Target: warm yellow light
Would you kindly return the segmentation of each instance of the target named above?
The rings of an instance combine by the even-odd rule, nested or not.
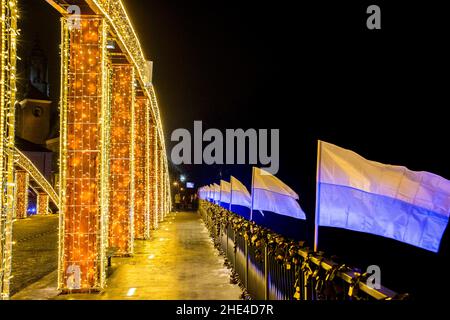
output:
[[[14,190],[15,186],[14,177],[15,114],[16,92],[16,65],[17,35],[19,34],[17,26],[18,13],[17,8],[17,0],[1,0],[0,37],[0,50],[1,54],[0,63],[0,130],[1,134],[0,139],[0,206],[2,213],[0,216],[0,299],[9,299],[9,287],[11,277],[12,235],[14,208]]]
[[[61,88],[62,100],[61,111],[60,182],[60,242],[58,287],[63,291],[78,290],[84,291],[101,289],[105,283],[107,217],[108,189],[108,155],[109,109],[107,92],[106,43],[106,25],[102,19],[97,17],[81,17],[81,29],[69,28],[67,21],[63,18],[62,33],[62,73]]]
[[[154,88],[146,75],[146,61],[135,32],[120,0],[90,0],[89,4],[99,16],[81,16],[81,29],[69,28],[67,22],[63,20],[61,55],[61,126],[59,198],[46,180],[39,177],[37,182],[46,194],[39,195],[39,212],[47,214],[49,200],[60,207],[60,226],[58,287],[65,291],[70,289],[97,290],[104,286],[108,231],[118,227],[113,218],[109,222],[110,196],[122,203],[128,202],[130,221],[118,235],[121,240],[128,238],[128,248],[132,250],[133,220],[134,209],[144,207],[144,233],[148,235],[150,227],[156,228],[170,208],[170,185],[164,137],[160,113]],[[26,206],[23,191],[19,198],[18,184],[25,185],[22,177],[14,179],[14,114],[16,87],[16,38],[19,33],[17,29],[17,0],[1,0],[1,64],[0,69],[1,109],[0,130],[3,134],[0,144],[0,155],[1,181],[0,204],[3,214],[0,220],[0,258],[0,289],[1,298],[8,298],[11,260],[12,226],[14,210],[14,196],[18,197],[17,206],[21,211]],[[122,72],[120,85],[127,85],[137,79],[147,101],[145,139],[145,166],[137,160],[141,171],[134,174],[134,156],[143,155],[132,151],[136,144],[129,140],[129,148],[123,145],[113,150],[119,156],[130,159],[129,179],[117,179],[109,189],[109,174],[117,176],[123,173],[123,163],[109,163],[109,148],[116,148],[109,140],[118,140],[134,130],[134,112],[116,113],[123,123],[131,123],[131,127],[124,126],[116,131],[110,131],[110,105],[114,98],[121,104],[126,102],[128,95],[118,96],[109,87],[110,72],[107,67],[106,37],[109,24],[137,75],[131,75],[131,82],[127,78],[132,73]],[[140,197],[133,206],[135,188],[146,189],[144,198]],[[34,166],[27,164],[31,169],[25,169],[33,178]],[[76,277],[80,280],[79,286],[68,282]],[[126,190],[129,185],[128,194],[121,194],[119,190]]]
[[[28,199],[29,175],[26,171],[17,170],[15,176],[16,185],[15,198],[15,219],[22,219],[27,217]]]
[[[112,66],[112,78],[111,83],[113,95],[111,102],[111,107],[114,111],[111,115],[110,163],[113,170],[109,175],[111,190],[110,194],[109,227],[109,246],[117,249],[116,255],[129,255],[133,253],[133,245],[134,233],[133,229],[134,209],[135,180],[134,173],[135,166],[134,159],[135,155],[134,150],[135,146],[134,142],[134,121],[135,117],[134,110],[135,106],[134,99],[134,86],[133,88],[134,74],[133,68],[130,64]]]
[[[136,290],[136,288],[130,288],[127,293],[127,296],[133,296],[135,294]]]
[[[147,132],[148,128],[148,100],[144,97],[137,97],[135,103],[135,131],[134,140],[135,180],[135,196],[134,219],[134,239],[148,239],[150,236],[150,215],[148,203],[149,199],[148,197],[149,189],[148,185],[149,181],[147,165],[148,167],[148,136]]]
[[[37,215],[47,215],[49,212],[49,196],[45,193],[39,193],[37,196],[37,200],[36,211]]]
[[[153,114],[150,118],[149,147],[149,165],[150,193],[150,224],[152,229],[156,229],[158,226],[158,210],[159,206],[158,201],[158,172],[157,149],[157,138],[158,138],[155,119],[154,119]]]

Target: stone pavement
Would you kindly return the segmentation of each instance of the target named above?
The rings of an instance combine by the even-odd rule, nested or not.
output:
[[[11,286],[10,290],[12,295],[29,285],[47,275],[57,268],[58,254],[58,215],[50,215],[48,216],[34,216],[23,219],[16,220],[13,225],[13,240],[14,242],[12,254],[12,271]]]
[[[230,283],[230,270],[224,267],[224,260],[214,247],[207,230],[198,213],[192,212],[171,213],[160,225],[159,229],[153,232],[151,240],[143,241],[135,241],[135,252],[132,258],[113,258],[113,264],[107,286],[103,292],[96,294],[76,294],[55,296],[54,299],[103,299],[107,300],[124,299],[151,299],[160,300],[171,299],[175,300],[192,299],[239,299],[241,290],[238,286]],[[50,284],[56,281],[56,272],[51,280],[51,274],[45,279],[29,287],[14,298],[27,299],[33,299],[51,292],[56,288]]]

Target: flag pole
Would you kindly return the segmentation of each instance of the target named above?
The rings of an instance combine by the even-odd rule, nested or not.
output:
[[[253,210],[254,196],[254,173],[255,167],[252,167],[252,174],[251,191],[251,206],[250,217],[250,221],[252,221]]]
[[[321,140],[318,140],[317,149],[317,157],[316,178],[316,195],[315,214],[314,235],[314,252],[318,252],[318,230],[319,226],[320,200],[320,173],[321,155],[322,149],[321,144]]]

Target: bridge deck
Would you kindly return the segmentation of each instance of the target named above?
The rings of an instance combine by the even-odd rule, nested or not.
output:
[[[51,272],[57,268],[58,254],[58,232],[57,234],[59,217],[55,215],[47,216],[33,216],[25,219],[15,220],[13,227],[13,239],[15,243],[13,247],[12,264],[11,294],[14,294],[28,285],[38,280],[43,276]]]
[[[230,284],[230,271],[223,266],[223,259],[214,247],[206,229],[197,213],[187,212],[170,214],[167,218],[154,233],[151,240],[135,242],[135,255],[131,258],[113,258],[112,273],[108,279],[106,289],[101,294],[92,294],[62,295],[54,298],[59,299],[239,299],[242,290],[236,285]],[[43,278],[41,288],[38,283],[23,291],[15,297],[21,299],[34,298],[36,294],[36,288],[48,290],[49,278]]]

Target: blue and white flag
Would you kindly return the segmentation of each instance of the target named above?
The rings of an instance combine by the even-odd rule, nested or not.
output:
[[[220,186],[218,184],[214,183],[213,186],[213,199],[216,204],[218,204],[220,200]]]
[[[224,207],[228,208],[229,206],[230,200],[231,186],[229,182],[222,180],[220,182],[220,201],[221,205],[224,204],[228,204]]]
[[[204,186],[203,189],[203,199],[206,200],[208,199],[209,190],[209,186]]]
[[[249,208],[251,207],[251,196],[245,185],[240,182],[239,180],[232,176],[230,178],[230,200],[232,205],[236,205],[243,206]]]
[[[448,222],[450,211],[450,181],[432,173],[411,171],[405,167],[388,165],[368,160],[353,152],[325,142],[319,141],[318,195],[318,203],[316,220],[320,226],[336,227],[378,235],[393,239],[435,252],[439,250],[440,242]]]
[[[198,189],[198,198],[202,200],[205,200],[206,198],[205,189],[206,187],[204,186]]]
[[[215,185],[211,184],[208,187],[208,198],[210,202],[213,202],[214,198],[214,186]]]
[[[252,192],[253,200],[253,210],[261,210],[268,211],[283,215],[305,220],[306,216],[297,201],[299,197],[292,189],[279,179],[268,172],[262,169],[254,167],[253,176]]]

